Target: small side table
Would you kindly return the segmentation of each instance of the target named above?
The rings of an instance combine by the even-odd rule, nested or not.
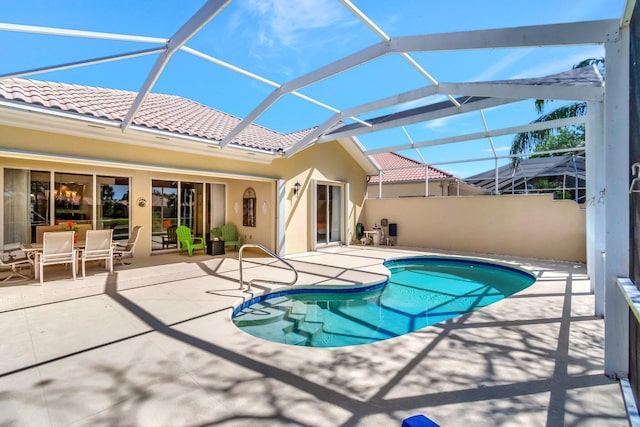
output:
[[[225,253],[224,245],[224,241],[220,240],[210,240],[208,241],[207,242],[207,254],[210,255],[224,255]]]

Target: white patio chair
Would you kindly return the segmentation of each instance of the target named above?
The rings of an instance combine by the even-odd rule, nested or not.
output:
[[[44,266],[59,264],[71,264],[73,279],[76,280],[76,264],[77,258],[73,243],[74,237],[74,231],[64,231],[60,232],[45,232],[43,236],[43,248],[42,252],[38,253],[36,257],[36,274],[38,275],[41,285],[43,284],[43,274]]]
[[[115,261],[122,265],[125,265],[124,259],[133,258],[135,248],[142,226],[134,226],[130,237],[125,246],[121,245],[117,246],[114,250],[114,257]]]
[[[114,253],[112,245],[112,239],[113,229],[107,229],[103,230],[86,230],[85,248],[80,251],[80,259],[82,263],[82,276],[85,277],[86,273],[86,261],[105,260],[105,268],[109,269],[111,275],[113,272],[113,259]]]
[[[18,281],[25,280],[30,278],[30,276],[25,275],[18,271],[19,269],[23,268],[27,268],[27,266],[30,270],[33,266],[32,262],[28,259],[23,259],[11,261],[4,261],[0,256],[0,271],[10,270],[10,274],[1,281],[2,282]],[[16,280],[10,280],[16,278]]]

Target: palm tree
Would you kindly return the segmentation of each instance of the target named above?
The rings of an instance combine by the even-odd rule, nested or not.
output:
[[[548,142],[550,136],[555,135],[559,132],[555,129],[545,129],[543,130],[531,131],[520,133],[515,136],[510,151],[510,155],[520,155],[512,158],[512,166],[516,168],[521,159],[521,155],[528,152],[537,151]],[[536,111],[540,116],[531,123],[536,123],[565,118],[585,115],[587,111],[587,104],[584,102],[577,102],[560,107],[544,115],[545,105],[552,101],[548,100],[538,99],[535,102]],[[605,75],[605,58],[588,58],[573,66],[573,69],[594,65],[597,66],[602,75]],[[557,147],[560,148],[571,148],[576,146],[576,141],[580,141],[584,141],[584,125],[571,126],[570,133],[574,135],[575,141],[567,141],[566,147]]]

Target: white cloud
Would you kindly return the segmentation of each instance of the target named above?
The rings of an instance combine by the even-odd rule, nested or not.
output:
[[[445,117],[432,120],[425,123],[424,128],[434,131],[442,131],[448,128],[451,120],[456,118],[456,116]]]
[[[240,4],[246,12],[258,16],[259,34],[259,43],[268,46],[280,45],[291,46],[297,42],[303,32],[310,30],[330,27],[340,20],[344,11],[337,2],[328,0],[284,0],[246,0]]]
[[[497,74],[504,69],[513,64],[517,62],[532,52],[532,50],[528,49],[519,49],[511,53],[498,62],[490,68],[486,70],[471,80],[474,81],[486,81],[491,79]]]

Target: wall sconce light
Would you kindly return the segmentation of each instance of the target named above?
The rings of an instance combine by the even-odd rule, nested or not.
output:
[[[296,195],[298,194],[301,188],[301,185],[297,180],[293,187],[293,194]]]

